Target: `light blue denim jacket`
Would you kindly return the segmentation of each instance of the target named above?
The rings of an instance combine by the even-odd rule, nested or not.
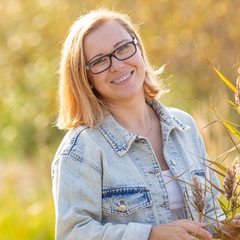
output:
[[[144,137],[129,132],[118,124],[112,116],[108,115],[102,125],[92,130],[85,126],[79,126],[69,131],[64,138],[57,152],[52,165],[53,193],[56,215],[56,239],[80,240],[147,240],[152,226],[171,222],[171,211],[167,191],[163,179],[160,167],[149,141]],[[196,174],[201,182],[205,182],[207,176],[215,185],[219,185],[215,174],[209,175],[208,168],[203,167],[204,159],[208,159],[202,138],[191,116],[177,109],[164,107],[158,100],[147,100],[159,117],[162,127],[163,153],[167,164],[173,175],[182,179],[179,183],[183,194],[192,202],[192,196],[189,184],[183,183],[190,183],[192,174]],[[221,208],[212,202],[212,195],[208,193],[206,199],[206,207],[205,214],[210,218],[203,221],[211,221],[221,214]],[[198,215],[191,203],[186,205],[186,218],[198,220]]]

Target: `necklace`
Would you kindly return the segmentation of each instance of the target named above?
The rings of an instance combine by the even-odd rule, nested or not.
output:
[[[151,131],[152,129],[152,114],[150,109],[150,122],[151,124],[149,129],[146,134],[143,135],[145,136],[146,138]]]

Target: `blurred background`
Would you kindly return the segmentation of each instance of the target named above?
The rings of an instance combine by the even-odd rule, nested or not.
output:
[[[240,51],[240,1],[220,0],[149,0],[102,0],[0,0],[0,190],[0,240],[20,239],[43,240],[54,239],[54,211],[51,192],[51,179],[50,166],[56,150],[64,134],[55,127],[57,108],[58,67],[62,43],[71,24],[81,14],[98,7],[105,7],[129,14],[134,22],[140,24],[140,32],[151,62],[157,69],[166,63],[163,75],[164,83],[171,91],[160,99],[164,104],[174,106],[186,111],[193,115],[204,138],[211,160],[233,147],[234,136],[230,137],[222,125],[217,120],[223,118],[239,124],[239,116],[226,99],[234,101],[234,93],[224,85],[207,61],[201,56],[200,51],[235,85]],[[226,161],[230,164],[237,152],[232,154]]]

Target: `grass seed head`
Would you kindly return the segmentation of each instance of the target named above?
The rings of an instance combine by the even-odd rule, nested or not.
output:
[[[236,82],[236,87],[235,98],[235,102],[238,107],[239,111],[240,109],[240,67],[238,70],[238,76]]]
[[[223,187],[225,192],[225,196],[228,201],[232,201],[231,200],[234,194],[237,184],[237,176],[239,172],[239,159],[237,156],[234,161],[231,168],[229,166],[227,169],[227,175],[226,173],[225,178],[223,183]]]
[[[197,209],[200,215],[203,214],[206,204],[206,192],[204,188],[200,182],[199,183],[198,178],[194,173],[192,176],[191,190],[193,195],[193,203]]]

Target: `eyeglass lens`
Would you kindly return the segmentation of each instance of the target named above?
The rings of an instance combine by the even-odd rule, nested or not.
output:
[[[129,58],[135,54],[137,50],[136,46],[134,41],[127,43],[122,46],[118,48],[110,54],[101,57],[88,64],[88,68],[91,72],[95,74],[100,73],[106,70],[111,66],[112,62],[111,58],[114,56],[117,59],[121,61],[125,60]]]

